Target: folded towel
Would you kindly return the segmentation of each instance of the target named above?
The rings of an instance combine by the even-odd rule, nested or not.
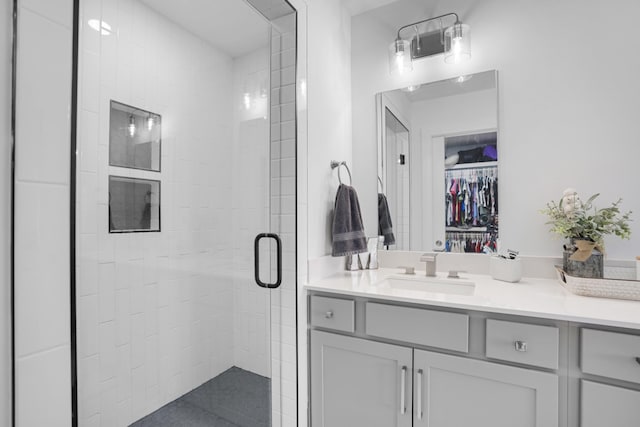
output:
[[[384,236],[384,240],[383,244],[386,246],[395,244],[395,238],[392,227],[392,222],[387,199],[385,195],[379,192],[378,197],[378,218],[379,224],[378,231],[378,235]]]
[[[336,257],[366,252],[367,247],[362,218],[359,204],[356,192],[354,188],[340,183],[336,196],[332,229],[332,256]]]

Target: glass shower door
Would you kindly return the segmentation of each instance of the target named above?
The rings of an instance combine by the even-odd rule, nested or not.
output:
[[[241,0],[193,1],[187,9],[182,2],[151,0],[79,0],[78,73],[76,185],[76,272],[75,293],[77,390],[75,419],[79,426],[205,425],[276,426],[296,424],[296,154],[295,87],[296,13],[285,1],[247,3]]]

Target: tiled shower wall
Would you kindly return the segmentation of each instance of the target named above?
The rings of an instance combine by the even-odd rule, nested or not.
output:
[[[122,426],[127,425],[196,387],[234,364],[233,311],[234,303],[233,282],[229,266],[232,260],[232,205],[231,158],[233,154],[232,137],[232,59],[135,0],[83,0],[81,4],[78,190],[78,281],[78,385],[80,425]],[[108,166],[109,103],[111,99],[162,114],[162,171],[157,173]],[[161,233],[108,234],[108,174],[161,180]],[[111,25],[112,34],[102,36],[85,24],[90,19],[99,19]]]
[[[269,51],[267,45],[270,33],[265,32],[265,47],[234,60],[233,91],[233,100],[230,104],[234,112],[233,127],[234,131],[233,144],[232,170],[227,178],[233,183],[232,202],[233,211],[231,227],[234,232],[233,247],[233,265],[229,272],[233,277],[234,302],[233,313],[234,364],[239,367],[270,378],[270,291],[257,286],[254,280],[253,248],[254,236],[269,230],[269,160],[268,93]]]
[[[271,221],[271,231],[280,234],[283,245],[283,279],[281,287],[271,293],[272,390],[273,427],[279,427],[282,419],[282,426],[297,426],[296,351],[296,238],[297,234],[296,209],[296,38],[296,15],[291,14],[274,21],[271,43]]]

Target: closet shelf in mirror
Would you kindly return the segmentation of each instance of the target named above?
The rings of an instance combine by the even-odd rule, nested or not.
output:
[[[481,227],[454,227],[449,226],[445,227],[445,232],[452,232],[473,233],[484,233],[488,232],[488,227],[485,226]]]
[[[489,161],[487,162],[465,163],[457,164],[450,167],[446,167],[445,170],[457,170],[472,169],[489,168],[493,168],[497,167],[498,163],[497,161]]]

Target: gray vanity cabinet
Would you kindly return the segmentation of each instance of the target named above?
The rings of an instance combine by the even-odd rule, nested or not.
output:
[[[376,342],[313,330],[311,334],[311,425],[315,427],[352,427],[356,426],[379,427],[412,427],[411,379],[412,349],[400,346]]]
[[[637,387],[640,383],[640,335],[605,331],[583,328],[581,332],[581,358],[580,363],[582,372],[589,375],[597,376],[597,382],[586,379],[580,381],[581,414],[580,419],[580,427],[634,427],[640,425],[640,391]],[[620,387],[620,381],[624,381],[626,385]]]
[[[558,427],[558,377],[554,374],[509,366],[473,359],[418,350],[414,350],[414,427],[450,427],[463,426],[486,427]]]
[[[640,425],[640,391],[630,390],[625,388],[598,383],[590,381],[581,380],[581,427],[632,427]]]

